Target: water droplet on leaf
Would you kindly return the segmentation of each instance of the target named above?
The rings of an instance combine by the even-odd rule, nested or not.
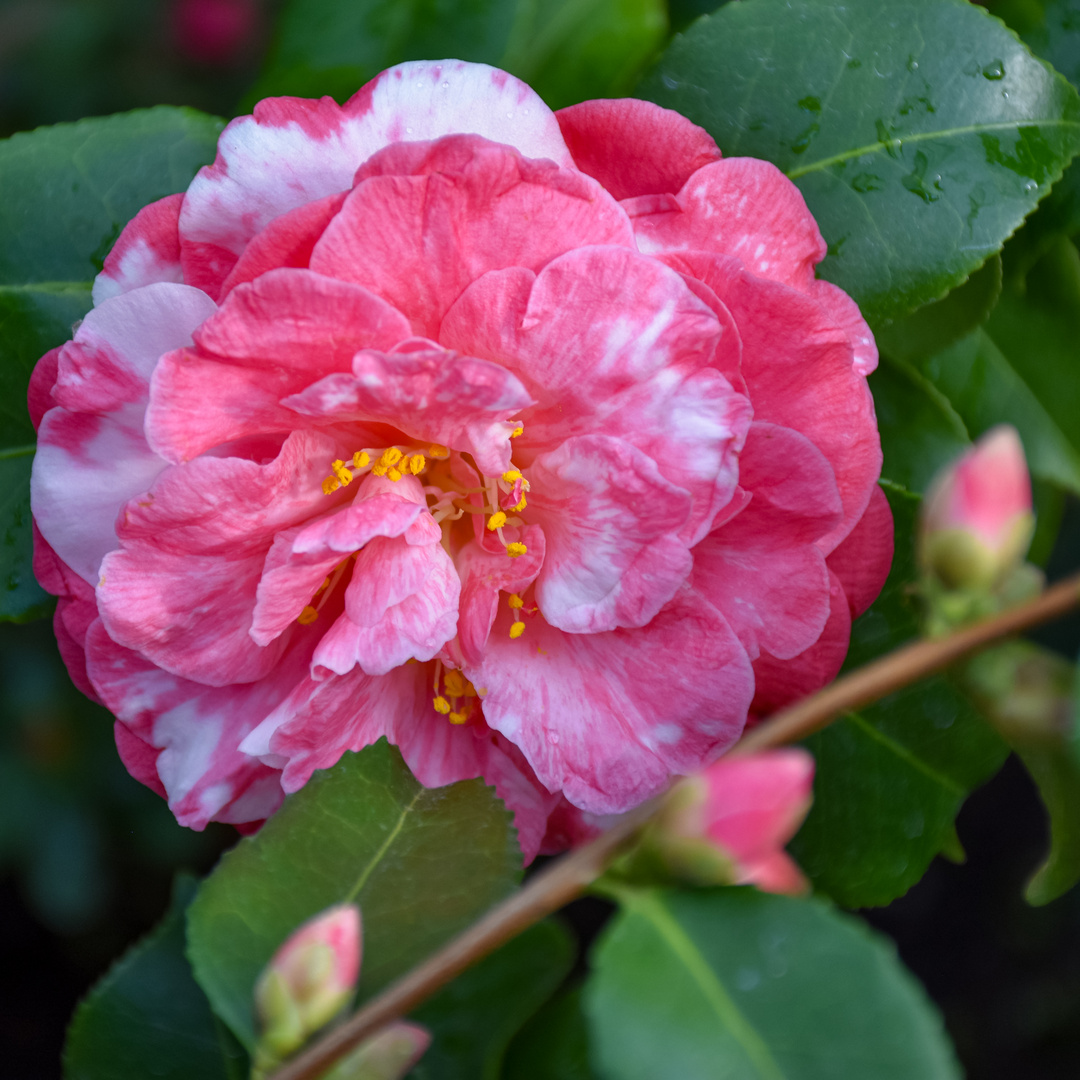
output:
[[[1000,59],[996,59],[982,68],[982,74],[987,80],[996,81],[1002,79],[1005,75],[1004,63]]]

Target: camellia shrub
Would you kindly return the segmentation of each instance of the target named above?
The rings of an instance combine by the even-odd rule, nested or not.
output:
[[[1077,580],[1045,585],[1065,499],[1080,494],[1079,382],[1068,328],[1080,296],[1080,208],[1070,161],[1080,148],[1080,43],[1063,0],[1014,31],[967,0],[737,0],[701,16],[656,1],[442,5],[438,15],[366,1],[287,0],[260,81],[234,120],[167,106],[19,133],[0,143],[0,371],[8,405],[4,618],[51,617],[72,682],[113,714],[118,757],[188,828],[235,825],[238,841],[204,882],[181,879],[162,927],[118,963],[76,1010],[63,1059],[68,1080],[300,1078],[951,1078],[961,1074],[938,1015],[887,945],[841,909],[886,904],[915,885],[937,853],[957,854],[954,820],[964,798],[1017,750],[1052,814],[1052,846],[1026,897],[1046,904],[1080,880],[1080,760],[1070,661],[1011,635],[1080,606]],[[583,964],[555,911],[588,889],[617,908]]]

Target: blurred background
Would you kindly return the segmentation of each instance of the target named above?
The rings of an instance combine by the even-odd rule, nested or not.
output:
[[[49,620],[25,625],[0,625],[0,1058],[3,1074],[17,1080],[59,1078],[64,1028],[78,999],[124,949],[160,918],[177,869],[205,873],[237,836],[229,827],[212,827],[200,835],[178,827],[162,801],[129,777],[114,752],[111,717],[74,690],[56,651]],[[902,957],[938,1004],[971,1080],[1072,1080],[1080,1075],[1080,888],[1040,910],[1023,903],[1022,886],[1047,849],[1047,821],[1033,787],[1017,761],[1011,759],[1000,775],[967,802],[957,824],[968,862],[959,866],[938,859],[918,887],[888,907],[863,914],[895,940]],[[38,126],[157,104],[187,105],[226,117],[234,115],[255,81],[271,41],[277,0],[0,0],[0,137]],[[1080,567],[1080,504],[1071,503],[1048,569],[1052,579]],[[1080,618],[1044,630],[1039,639],[1073,659],[1080,648]],[[590,900],[576,906],[570,916],[583,936],[595,932],[605,908]],[[672,4],[671,23],[677,27],[716,6],[716,0],[683,0]],[[1022,21],[1023,0],[997,5],[1003,14]]]

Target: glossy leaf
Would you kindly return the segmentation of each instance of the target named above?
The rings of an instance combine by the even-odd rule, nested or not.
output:
[[[515,1038],[508,1049],[502,1080],[596,1080],[589,1058],[589,1037],[581,1001],[581,987],[575,987],[557,995],[540,1010]]]
[[[73,324],[91,307],[91,283],[123,225],[145,204],[186,187],[199,166],[212,160],[222,121],[185,109],[164,107],[44,128],[0,140],[0,452],[33,445],[36,436],[26,411],[26,391],[29,375],[41,354],[70,338]],[[26,490],[8,487],[7,506],[0,514],[4,538],[0,567],[4,581],[22,583],[1,593],[0,618],[29,618],[45,609],[30,570]]]
[[[32,462],[33,446],[0,450],[0,559],[0,621],[22,621],[43,616],[51,610],[53,599],[40,588],[32,573],[32,540],[29,483]]]
[[[642,95],[681,112],[710,131],[726,156],[749,155],[772,161],[798,184],[830,247],[819,273],[852,294],[874,326],[943,296],[995,252],[1048,191],[1080,146],[1080,99],[1070,85],[1035,58],[1003,24],[964,0],[866,0],[860,3],[814,0],[743,0],[700,20],[674,41],[639,89]]]
[[[573,963],[575,950],[569,934],[560,924],[550,921],[534,926],[464,973],[409,1017],[427,1028],[433,1035],[432,1045],[410,1075],[413,1080],[500,1080],[504,1056],[512,1038],[548,999],[564,979]]]
[[[243,1052],[211,1012],[208,1001],[194,979],[184,953],[184,911],[197,888],[193,879],[180,879],[177,884],[172,907],[160,925],[118,961],[80,1004],[70,1025],[64,1057],[64,1080],[194,1080],[243,1080],[247,1071]]]
[[[594,973],[586,987],[585,1002],[598,1072],[608,1080],[652,1080],[660,1076],[692,1080],[831,1080],[839,1076],[880,1080],[949,1080],[961,1076],[938,1016],[917,983],[899,964],[892,945],[823,903],[760,894],[746,888],[688,892],[640,891],[622,896],[623,907],[593,952]]]
[[[554,108],[587,98],[627,93],[642,67],[659,46],[668,25],[663,0],[442,0],[437,4],[421,0],[288,0],[280,16],[276,38],[266,67],[250,97],[251,103],[268,94],[332,95],[342,102],[383,69],[405,60],[452,58],[490,63],[527,80]]]
[[[967,793],[998,771],[1007,753],[1004,743],[982,720],[960,692],[941,676],[918,683],[843,718],[805,741],[817,762],[812,809],[789,849],[817,888],[848,907],[883,905],[904,893],[921,878],[934,855],[953,844],[955,817]],[[878,601],[854,624],[847,668],[855,668],[917,636],[918,621],[909,587],[916,577],[913,540],[919,497],[894,485],[886,485],[896,525],[896,554],[890,576]]]
[[[359,999],[366,999],[430,953],[511,891],[520,876],[521,858],[509,812],[481,780],[465,781],[442,788],[425,789],[413,778],[396,748],[382,741],[356,754],[346,753],[335,767],[318,773],[278,811],[256,835],[239,841],[204,883],[189,912],[189,952],[195,973],[215,1010],[247,1047],[255,1042],[252,990],[257,977],[280,943],[302,922],[334,903],[353,900],[360,905],[364,926],[364,950]]]

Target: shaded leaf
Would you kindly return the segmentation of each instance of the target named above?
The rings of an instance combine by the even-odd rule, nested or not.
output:
[[[383,740],[357,754],[346,753],[334,768],[316,772],[304,788],[288,798],[257,835],[241,840],[205,881],[188,913],[189,954],[197,978],[215,1010],[247,1047],[256,1039],[251,997],[256,977],[288,934],[311,916],[336,903],[353,900],[360,905],[364,927],[364,956],[358,999],[365,1000],[414,965],[511,891],[520,876],[521,857],[509,812],[481,780],[465,781],[442,788],[425,789],[414,779],[395,748]]]
[[[598,1069],[607,1080],[652,1080],[663,1075],[690,1080],[832,1080],[837,1076],[883,1080],[944,1080],[961,1076],[939,1018],[920,987],[898,962],[893,945],[822,903],[760,894],[746,888],[688,892],[636,891],[620,897],[623,907],[593,952],[594,973],[587,985],[584,999]]]
[[[679,111],[709,130],[727,156],[748,155],[771,160],[798,184],[830,247],[819,273],[851,293],[874,326],[943,296],[995,252],[1051,187],[1080,146],[1080,99],[1069,83],[1031,55],[1011,31],[977,7],[960,0],[868,0],[856,4],[815,0],[744,0],[698,21],[671,45],[640,88],[641,95]]]
[[[589,1037],[581,1001],[582,987],[575,987],[557,995],[535,1015],[512,1042],[507,1052],[502,1080],[596,1080],[589,1059]]]
[[[64,1080],[194,1080],[243,1080],[248,1070],[243,1052],[211,1012],[208,1001],[194,979],[184,953],[184,911],[197,889],[193,879],[183,878],[178,880],[171,909],[159,926],[113,965],[78,1007],[70,1027],[64,1057]]]
[[[38,584],[32,573],[32,536],[29,483],[34,447],[30,445],[0,451],[0,558],[0,621],[23,621],[44,616],[52,609],[53,600]]]
[[[410,1076],[415,1080],[500,1080],[503,1059],[512,1038],[554,992],[573,965],[575,949],[569,934],[559,923],[549,921],[534,926],[473,967],[419,1008],[410,1018],[433,1033],[433,1042]]]

